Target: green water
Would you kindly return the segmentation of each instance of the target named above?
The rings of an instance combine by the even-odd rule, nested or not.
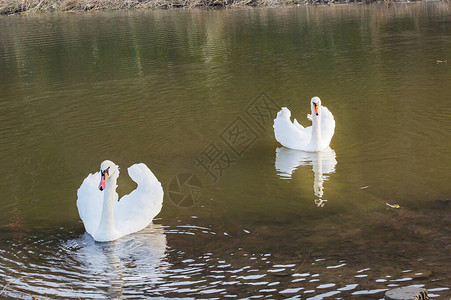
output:
[[[430,296],[450,298],[450,200],[451,92],[451,23],[450,4],[444,1],[395,4],[349,5],[251,9],[46,14],[0,17],[0,244],[0,292],[7,284],[10,297],[25,294],[54,298],[121,298],[164,297],[212,298],[260,296],[274,298],[289,296],[327,298],[382,298],[385,290],[398,286],[417,285],[429,289]],[[109,244],[96,244],[85,233],[76,208],[77,189],[88,174],[97,171],[103,159],[111,159],[122,168],[118,191],[121,196],[135,188],[125,169],[137,161],[146,163],[163,185],[166,194],[162,211],[152,225],[144,231]],[[275,150],[281,146],[274,140],[272,121],[278,108],[286,105],[301,124],[308,125],[309,101],[318,95],[334,115],[337,129],[330,145],[336,156],[330,170],[319,173],[316,155],[293,160],[289,158],[304,154]],[[197,177],[195,203],[185,202],[182,208],[170,193],[174,188],[170,181],[182,173]],[[214,147],[224,158],[221,171],[212,167],[208,172],[198,162]],[[232,147],[227,137],[239,123],[248,133],[240,147]],[[291,175],[280,169],[280,162],[291,168]],[[315,195],[315,186],[322,185],[323,196]],[[323,208],[314,202],[325,199]],[[184,186],[182,196],[191,191]]]

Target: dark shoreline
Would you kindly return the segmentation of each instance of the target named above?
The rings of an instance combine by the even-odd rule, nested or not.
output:
[[[108,11],[119,10],[165,9],[188,9],[193,8],[216,9],[240,7],[272,7],[291,6],[344,4],[359,3],[389,3],[414,2],[422,0],[409,1],[405,0],[398,1],[390,0],[386,1],[382,0],[360,0],[354,1],[332,0],[55,0],[4,0],[0,2],[0,15],[9,15],[27,13],[54,12]]]

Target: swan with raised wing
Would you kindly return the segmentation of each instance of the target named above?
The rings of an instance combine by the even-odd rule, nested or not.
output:
[[[283,146],[292,149],[313,152],[321,151],[329,147],[330,142],[334,134],[335,126],[335,121],[331,112],[325,107],[321,105],[321,101],[319,97],[313,97],[311,100],[311,112],[313,113],[307,115],[307,118],[312,121],[312,126],[302,127],[295,118],[293,123],[291,120],[291,113],[289,109],[284,106],[278,113],[273,126],[276,140]]]
[[[161,184],[148,167],[144,163],[135,164],[128,168],[129,176],[137,183],[138,187],[129,194],[124,196],[118,202],[118,194],[116,193],[117,181],[119,174],[119,167],[111,161],[107,160],[100,165],[100,172],[93,174],[89,174],[84,180],[77,192],[78,197],[77,202],[78,211],[86,230],[96,241],[103,242],[115,240],[125,235],[133,233],[141,230],[148,226],[156,215],[161,211],[164,193]]]

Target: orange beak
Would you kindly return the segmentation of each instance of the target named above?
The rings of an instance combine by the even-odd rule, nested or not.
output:
[[[99,188],[100,191],[103,191],[105,189],[106,183],[107,180],[109,176],[107,172],[102,172],[101,175],[101,180],[98,188]]]
[[[318,116],[319,112],[319,105],[318,105],[314,103],[314,110],[316,115]]]

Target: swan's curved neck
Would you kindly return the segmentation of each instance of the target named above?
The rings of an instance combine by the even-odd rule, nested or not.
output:
[[[319,149],[320,148],[321,140],[321,115],[320,113],[317,117],[312,111],[312,133],[311,140],[310,144],[315,148]]]
[[[105,186],[103,203],[101,216],[99,226],[96,233],[99,240],[103,238],[108,239],[112,235],[116,234],[116,230],[114,224],[114,209],[115,193],[117,186],[117,173],[108,178],[108,180]]]

